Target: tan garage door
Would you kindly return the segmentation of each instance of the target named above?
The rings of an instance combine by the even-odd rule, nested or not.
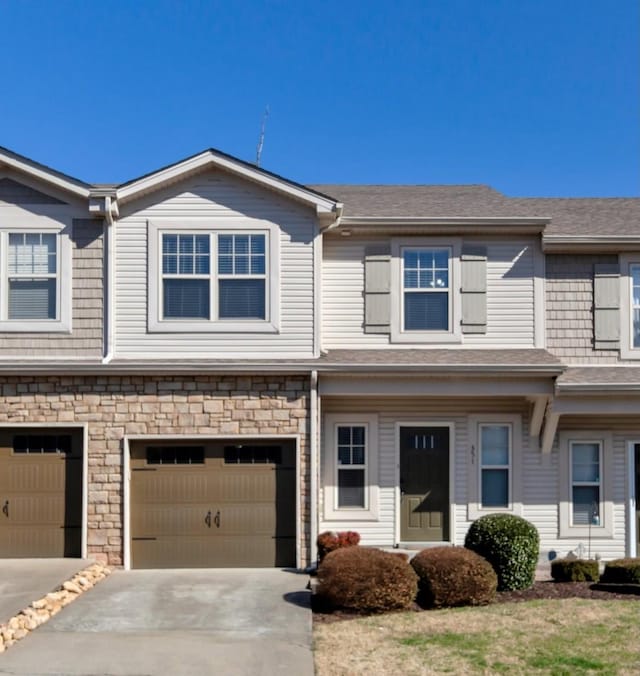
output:
[[[82,494],[82,431],[77,429],[12,429],[2,428],[0,435],[0,557],[79,557],[81,553]]]
[[[295,565],[295,447],[292,442],[272,443],[247,442],[241,445],[211,440],[161,444],[148,442],[133,444],[131,450],[131,563],[133,568],[210,567],[282,567]]]

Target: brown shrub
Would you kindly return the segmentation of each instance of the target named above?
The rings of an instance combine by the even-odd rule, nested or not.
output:
[[[443,546],[423,550],[412,559],[411,564],[419,578],[419,602],[425,607],[448,607],[468,605],[482,605],[490,603],[495,596],[497,585],[497,576],[491,565],[484,558],[472,551],[462,547]]]
[[[415,599],[417,591],[417,577],[410,565],[400,557],[380,550],[355,546],[336,550],[326,555],[318,569],[318,593],[324,602],[335,608],[346,608],[360,611],[377,612],[409,608]]]
[[[347,547],[358,545],[360,541],[360,535],[354,531],[334,532],[330,531],[326,531],[318,535],[316,542],[317,543],[318,557],[320,563],[328,553],[337,549]]]

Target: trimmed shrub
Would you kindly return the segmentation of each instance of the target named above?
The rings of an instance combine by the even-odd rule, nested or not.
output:
[[[414,601],[417,593],[417,576],[412,567],[398,556],[375,549],[354,546],[335,550],[327,554],[318,569],[318,584],[317,593],[325,606],[371,612],[379,612],[409,608]]]
[[[327,531],[318,535],[317,540],[318,558],[320,562],[330,552],[340,548],[358,545],[360,541],[360,535],[354,531],[336,532]]]
[[[425,607],[449,607],[469,605],[484,605],[490,603],[495,596],[497,585],[497,575],[488,561],[471,550],[460,547],[443,546],[422,550],[410,562],[419,578],[419,602]]]
[[[498,578],[498,591],[505,591],[527,589],[533,584],[539,553],[539,535],[534,525],[520,517],[508,514],[491,514],[479,518],[471,524],[465,539],[465,546],[483,557],[493,566]]]
[[[602,576],[600,580],[601,583],[628,584],[640,584],[640,558],[624,558],[607,562]]]
[[[598,562],[594,560],[574,559],[556,559],[551,564],[551,576],[557,582],[582,582],[586,581],[597,582],[599,578],[599,569]]]

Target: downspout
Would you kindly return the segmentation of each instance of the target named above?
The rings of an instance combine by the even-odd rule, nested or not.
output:
[[[319,431],[319,419],[318,374],[317,370],[311,371],[310,386],[310,464],[310,548],[310,557],[309,566],[313,565],[317,558],[317,548],[316,543],[318,532],[318,467],[319,439],[318,435]]]
[[[106,261],[104,266],[106,283],[105,286],[105,310],[103,314],[105,324],[103,328],[105,345],[104,354],[102,361],[103,364],[107,364],[113,359],[114,353],[114,341],[113,337],[114,313],[115,260],[114,252],[115,246],[114,242],[115,238],[115,223],[114,212],[117,216],[117,203],[113,202],[111,196],[105,196],[105,219],[107,226],[105,229]]]

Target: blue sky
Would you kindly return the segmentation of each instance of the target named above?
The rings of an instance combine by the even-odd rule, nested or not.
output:
[[[640,195],[640,3],[636,0],[337,0],[284,2],[165,0],[128,2],[0,0],[0,52],[2,67],[0,102],[0,144],[86,181],[106,182],[127,180],[211,146],[253,162],[263,110],[270,106],[261,166],[299,182],[372,183],[487,183],[510,195]]]

